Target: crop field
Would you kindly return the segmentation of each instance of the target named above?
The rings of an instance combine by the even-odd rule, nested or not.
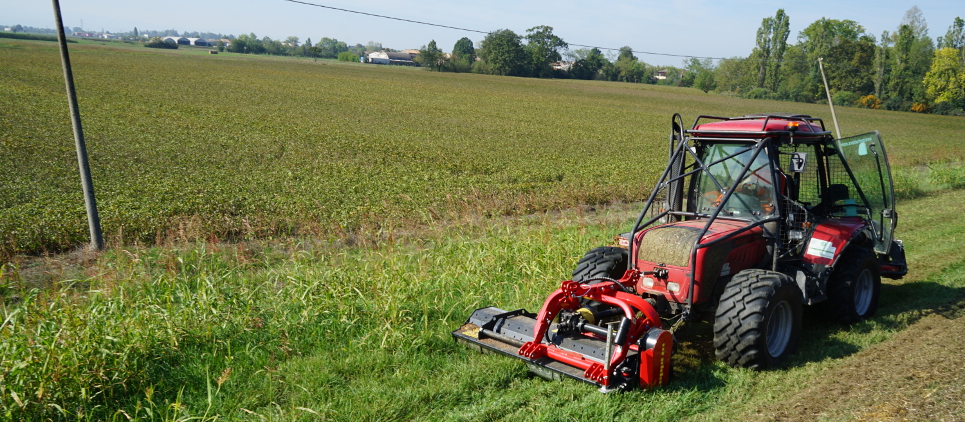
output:
[[[826,118],[823,106],[733,99],[688,89],[612,83],[506,78],[314,61],[80,44],[71,48],[95,184],[110,248],[98,254],[83,250],[32,257],[26,253],[69,250],[85,240],[87,232],[57,51],[50,43],[0,40],[0,188],[0,231],[4,248],[0,258],[0,420],[374,420],[627,420],[965,420],[965,220],[960,216],[965,197],[961,118],[845,108],[838,111],[845,135],[880,130],[899,177],[899,238],[905,241],[911,273],[900,281],[885,281],[877,316],[850,327],[830,324],[807,312],[800,348],[784,368],[762,372],[733,369],[714,360],[708,324],[694,323],[681,328],[671,384],[657,390],[605,395],[579,382],[551,382],[530,375],[521,363],[475,352],[453,342],[449,334],[478,306],[536,310],[588,249],[605,244],[629,226],[664,161],[670,115],[680,111],[687,123],[699,114],[736,115],[762,111],[801,112]]]
[[[828,118],[822,106],[764,101],[740,101],[689,89],[632,84],[528,79],[425,72],[417,69],[307,60],[250,58],[231,54],[206,55],[195,49],[160,51],[125,45],[81,44],[70,48],[98,203],[106,237],[114,243],[158,243],[173,239],[252,239],[296,235],[350,238],[455,220],[464,215],[516,215],[583,204],[626,202],[643,199],[662,165],[671,114],[679,111],[689,123],[699,114],[734,115],[765,111],[795,111]],[[0,160],[5,168],[0,174],[0,255],[70,249],[88,237],[59,57],[54,43],[6,40],[0,44]],[[897,164],[910,166],[963,159],[965,149],[960,141],[963,119],[843,108],[840,117],[846,135],[880,129]]]

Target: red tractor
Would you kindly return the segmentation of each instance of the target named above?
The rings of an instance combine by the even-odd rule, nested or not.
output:
[[[734,366],[761,369],[777,366],[796,349],[801,330],[803,305],[817,305],[833,319],[848,325],[869,318],[876,310],[882,277],[899,278],[908,273],[901,241],[892,239],[897,221],[891,175],[885,149],[878,132],[835,140],[820,119],[805,115],[765,114],[731,118],[699,116],[690,130],[684,130],[681,116],[673,115],[668,163],[631,231],[618,236],[618,246],[593,248],[579,262],[572,278],[550,295],[537,315],[524,310],[506,311],[491,307],[476,310],[462,327],[452,333],[455,339],[481,350],[501,353],[524,360],[535,373],[553,378],[568,377],[598,385],[605,391],[662,385],[669,380],[674,329],[685,321],[712,320],[716,358]]]

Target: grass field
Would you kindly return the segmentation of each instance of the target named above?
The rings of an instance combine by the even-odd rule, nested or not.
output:
[[[284,58],[254,58],[232,54],[209,55],[198,49],[160,51],[128,45],[94,44],[72,46],[72,60],[95,186],[106,236],[116,243],[157,243],[169,238],[196,239],[247,239],[299,235],[348,237],[457,219],[460,215],[516,215],[583,204],[641,200],[662,167],[671,114],[679,111],[689,123],[697,114],[734,115],[765,111],[796,111],[826,117],[826,109],[817,105],[737,100],[688,89],[635,84],[532,79],[432,73],[415,69]],[[67,250],[88,237],[56,44],[13,40],[0,42],[0,162],[5,163],[0,178],[5,193],[0,199],[0,255]],[[846,135],[880,129],[898,166],[962,160],[965,148],[959,141],[964,120],[940,116],[841,108],[840,117]]]
[[[453,343],[449,335],[478,306],[537,309],[584,252],[628,228],[639,205],[624,205],[645,195],[664,158],[666,124],[672,112],[734,115],[762,111],[796,111],[824,116],[824,108],[799,104],[731,99],[683,89],[639,85],[486,77],[302,60],[242,58],[93,45],[72,49],[95,180],[112,248],[100,255],[77,251],[33,259],[12,253],[69,247],[81,241],[86,233],[56,51],[41,42],[0,41],[0,159],[5,165],[0,223],[9,263],[0,267],[3,320],[0,331],[0,419],[184,420],[962,420],[964,389],[965,225],[961,218],[960,166],[934,164],[960,160],[965,150],[959,142],[965,121],[949,117],[851,109],[838,111],[846,134],[879,129],[916,198],[901,201],[898,237],[905,241],[912,273],[903,280],[885,284],[877,317],[852,327],[829,325],[807,314],[801,348],[785,369],[758,373],[730,368],[713,361],[706,324],[683,327],[674,381],[663,389],[607,396],[577,382],[550,382],[530,376],[519,362],[481,355]]]

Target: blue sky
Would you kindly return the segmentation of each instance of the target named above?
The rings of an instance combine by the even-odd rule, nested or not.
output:
[[[944,34],[956,16],[965,17],[965,4],[961,0],[861,1],[836,1],[824,0],[780,2],[758,0],[740,1],[681,0],[675,1],[607,1],[603,2],[559,0],[553,2],[524,0],[461,1],[424,0],[407,2],[376,0],[304,0],[316,4],[484,31],[508,28],[522,35],[526,29],[539,25],[553,26],[555,33],[569,43],[616,48],[627,45],[638,51],[700,56],[727,57],[748,55],[753,47],[755,34],[761,20],[783,7],[790,18],[792,34],[789,41],[794,42],[799,31],[821,17],[855,20],[878,38],[883,30],[894,31],[907,10],[916,5],[922,10],[933,38]],[[113,0],[60,0],[67,27],[83,26],[87,30],[129,31],[135,27],[139,29],[218,32],[228,34],[253,33],[281,40],[291,35],[316,41],[323,37],[336,38],[351,44],[375,41],[394,49],[419,48],[433,39],[447,52],[460,37],[467,36],[478,44],[482,34],[395,21],[291,3],[281,0],[172,0],[150,1]],[[54,28],[51,2],[38,0],[0,0],[0,24]],[[652,64],[680,65],[682,58],[639,54],[641,59]]]

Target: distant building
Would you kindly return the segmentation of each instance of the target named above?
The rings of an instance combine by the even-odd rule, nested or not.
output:
[[[416,49],[416,54],[405,52],[387,52],[383,51],[375,52],[369,52],[364,55],[364,62],[374,64],[386,64],[410,66],[416,66],[414,59],[418,54]]]
[[[389,64],[397,65],[414,66],[418,65],[414,62],[414,58],[418,55],[417,49],[415,54],[404,52],[392,52],[386,53],[388,57],[390,62]]]
[[[198,46],[209,46],[208,42],[205,40],[198,38],[187,38],[189,45]]]
[[[180,37],[168,36],[162,38],[163,41],[167,41],[169,40],[174,42],[179,45],[192,45],[188,38]]]
[[[567,61],[560,61],[562,62],[557,62],[551,63],[551,66],[554,70],[569,71],[574,63],[575,62]]]
[[[389,58],[386,52],[382,51],[377,52],[369,52],[365,54],[365,62],[373,64],[390,64]]]
[[[667,74],[668,70],[664,69],[660,70],[659,69],[656,73],[655,78],[660,80],[667,79]]]

